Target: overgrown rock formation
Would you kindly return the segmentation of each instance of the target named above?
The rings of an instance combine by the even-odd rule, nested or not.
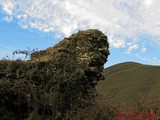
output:
[[[76,34],[74,34],[67,38],[64,38],[61,42],[56,45],[45,50],[39,51],[31,54],[31,60],[25,61],[11,61],[1,60],[0,63],[0,114],[2,120],[21,120],[25,119],[30,120],[51,119],[70,119],[66,117],[69,114],[75,114],[78,110],[91,105],[94,104],[94,95],[96,94],[95,87],[98,81],[104,79],[103,75],[101,74],[103,70],[103,66],[106,61],[109,54],[109,45],[106,37],[103,33],[98,30],[91,29],[79,32]]]

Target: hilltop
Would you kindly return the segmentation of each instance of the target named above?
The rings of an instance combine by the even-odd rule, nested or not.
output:
[[[145,96],[146,96],[149,98],[155,98],[159,96],[160,96],[160,66],[156,66],[146,65],[138,63],[132,62],[124,62],[126,63],[122,63],[114,65],[105,69],[104,68],[103,75],[105,76],[105,80],[99,82],[96,88],[97,88],[97,91],[102,94],[106,94],[113,97],[115,101],[122,102],[135,101],[140,99],[140,97]]]

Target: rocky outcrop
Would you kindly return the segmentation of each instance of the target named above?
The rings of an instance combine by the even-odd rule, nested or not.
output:
[[[33,119],[34,115],[38,117],[35,119],[44,119],[52,116],[52,118],[59,119],[65,118],[65,113],[69,111],[76,111],[80,108],[83,108],[89,105],[93,104],[93,99],[95,91],[95,86],[99,80],[105,79],[102,74],[104,64],[107,60],[109,53],[109,45],[106,36],[102,32],[98,30],[91,29],[89,30],[81,31],[76,34],[74,34],[67,38],[65,38],[59,43],[54,46],[42,51],[35,52],[31,54],[31,60],[25,61],[8,61],[4,60],[0,61],[0,114],[3,119],[25,119],[23,118]]]

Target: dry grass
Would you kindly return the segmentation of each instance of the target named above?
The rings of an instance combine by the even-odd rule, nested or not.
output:
[[[122,113],[126,114],[130,114],[132,115],[136,114],[140,116],[139,117],[133,117],[127,118],[127,117],[122,120],[139,120],[143,119],[144,120],[141,116],[143,114],[147,116],[148,115],[154,114],[158,117],[152,118],[152,119],[156,120],[160,120],[160,97],[158,97],[154,99],[150,99],[146,96],[141,96],[141,99],[138,100],[131,103],[129,103],[123,104],[114,102],[114,100],[110,97],[106,95],[101,95],[95,99],[98,104],[98,111],[101,111],[100,116],[101,114],[101,118],[107,118],[107,120],[116,120],[121,118],[118,118],[118,114],[122,114]],[[146,120],[151,120],[151,119],[145,118],[145,119]],[[98,120],[102,120],[104,119],[100,119]]]

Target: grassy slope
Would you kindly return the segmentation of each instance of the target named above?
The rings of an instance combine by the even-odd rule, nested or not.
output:
[[[110,67],[105,69],[104,72],[104,74],[106,78],[104,81],[100,81],[96,87],[99,93],[108,94],[116,98],[114,99],[117,100],[121,102],[124,101],[135,100],[139,98],[141,94],[142,95],[147,94],[147,96],[152,97],[160,96],[160,66],[154,66],[144,65],[137,63],[131,62],[127,62],[125,63],[121,63]]]

